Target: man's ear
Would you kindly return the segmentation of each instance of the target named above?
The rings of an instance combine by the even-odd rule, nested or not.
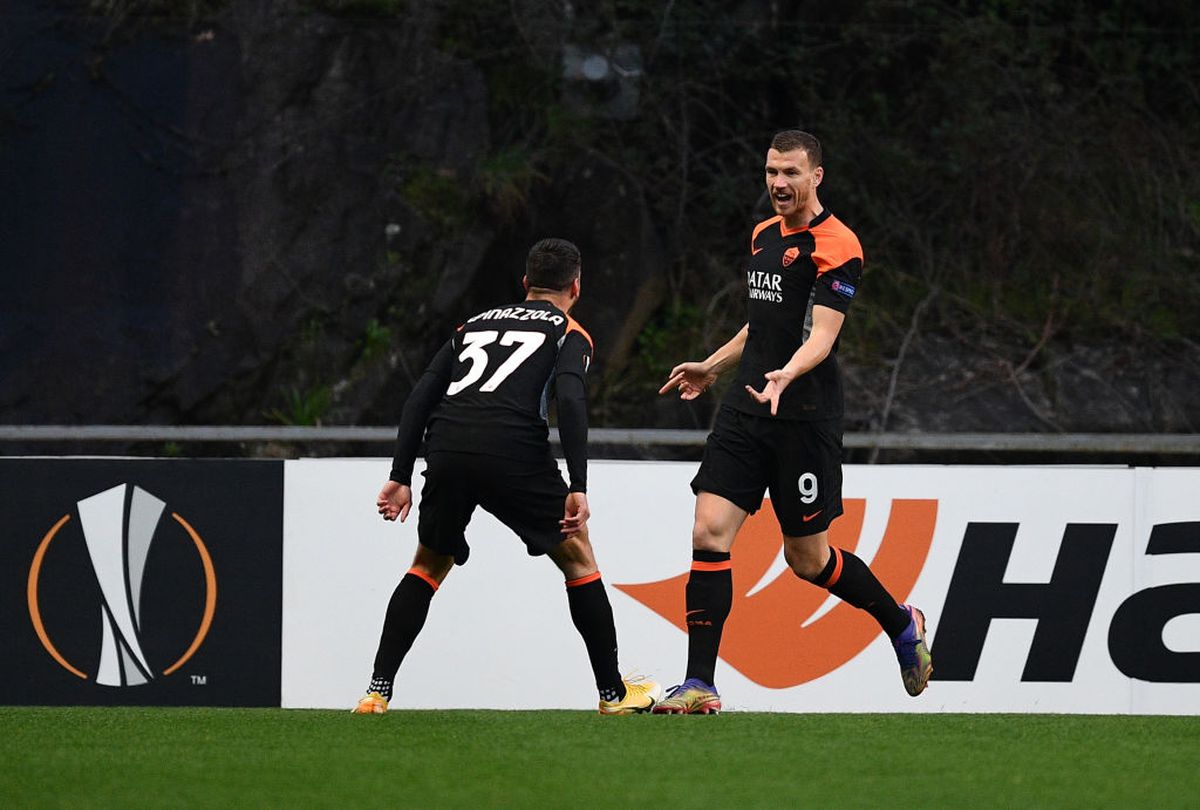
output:
[[[527,275],[523,275],[522,284],[524,289],[527,294],[530,286]]]
[[[572,296],[577,299],[581,297],[581,276],[576,276],[572,282],[571,289]]]

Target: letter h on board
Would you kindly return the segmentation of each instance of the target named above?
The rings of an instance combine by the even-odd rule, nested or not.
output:
[[[936,680],[973,680],[992,618],[1036,618],[1037,624],[1021,681],[1067,682],[1072,681],[1117,528],[1115,524],[1067,524],[1050,583],[1010,583],[1003,580],[1019,526],[1015,523],[973,523],[968,524],[943,609],[932,653],[937,663]]]

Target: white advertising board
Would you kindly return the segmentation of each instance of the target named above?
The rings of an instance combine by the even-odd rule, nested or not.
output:
[[[783,563],[780,536],[768,503],[745,525],[734,547],[734,607],[727,623],[716,677],[726,710],[810,712],[1006,712],[1200,714],[1200,497],[1200,470],[1028,467],[850,466],[845,469],[845,515],[833,524],[831,542],[864,558],[897,598],[923,608],[928,620],[936,674],[925,694],[913,700],[903,690],[891,646],[871,618],[793,576]],[[416,511],[404,525],[382,521],[373,500],[388,472],[388,460],[319,460],[288,461],[285,468],[282,702],[285,707],[349,708],[364,691],[390,593],[410,564],[416,543]],[[528,557],[516,536],[480,509],[468,529],[471,561],[453,571],[433,598],[427,624],[399,670],[394,708],[591,708],[596,698],[585,651],[569,617],[562,576],[548,559]],[[590,532],[616,620],[622,670],[641,672],[669,686],[681,680],[686,659],[683,588],[689,566],[695,463],[594,461],[589,467]]]

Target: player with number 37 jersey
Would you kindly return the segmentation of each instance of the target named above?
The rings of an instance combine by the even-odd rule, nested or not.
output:
[[[581,258],[577,247],[562,239],[544,239],[533,246],[526,261],[525,301],[482,311],[467,319],[432,360],[406,402],[401,416],[391,474],[376,500],[383,519],[405,521],[412,503],[411,475],[422,436],[426,439],[426,464],[418,524],[418,544],[412,566],[397,585],[387,609],[370,684],[354,711],[363,715],[386,712],[400,664],[422,627],[433,596],[454,564],[466,564],[470,550],[465,533],[476,507],[491,513],[523,541],[530,556],[547,555],[564,574],[572,622],[583,638],[595,678],[601,714],[629,714],[651,710],[661,693],[661,686],[647,679],[625,681],[619,673],[613,615],[588,536],[586,376],[594,349],[587,333],[568,313],[581,295]],[[550,450],[547,417],[550,398],[557,400],[558,427],[571,483],[565,484]]]
[[[526,301],[521,304],[490,309],[467,319],[433,362],[449,381],[446,391],[428,421],[427,452],[452,451],[479,453],[537,461],[548,453],[548,406],[552,395],[557,399],[559,422],[573,491],[586,492],[586,376],[594,349],[590,336],[575,320],[547,301]]]

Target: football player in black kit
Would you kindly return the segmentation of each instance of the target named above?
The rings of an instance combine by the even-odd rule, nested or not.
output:
[[[731,551],[736,534],[748,515],[757,511],[767,490],[780,525],[786,562],[797,576],[827,590],[853,606],[869,611],[894,644],[906,692],[915,697],[925,689],[932,669],[921,610],[897,603],[860,558],[828,544],[828,526],[841,512],[842,390],[836,357],[837,339],[847,311],[859,287],[863,269],[862,251],[856,235],[818,202],[817,188],[823,177],[821,146],[814,136],[796,129],[775,134],[765,160],[766,187],[776,216],[758,224],[752,232],[748,268],[748,323],[728,342],[703,361],[682,363],[674,368],[659,394],[677,390],[685,401],[698,397],[726,370],[740,362],[736,380],[723,401],[692,487],[696,495],[692,565],[685,596],[689,639],[686,678],[652,710],[656,713],[705,714],[718,712],[722,706],[713,678],[722,630],[732,604]]]
[[[593,351],[591,337],[568,313],[580,297],[581,258],[577,247],[562,239],[544,239],[528,253],[524,285],[528,295],[522,303],[485,310],[468,319],[435,356],[407,400],[402,413],[391,474],[376,500],[383,519],[405,521],[412,505],[411,474],[422,436],[426,438],[426,463],[416,551],[412,566],[396,587],[387,608],[370,685],[354,712],[379,715],[387,710],[399,666],[425,622],[431,599],[453,565],[466,563],[470,551],[464,533],[475,507],[483,507],[518,535],[531,555],[547,555],[564,574],[571,617],[585,644],[598,689],[601,714],[629,714],[648,711],[661,694],[661,686],[647,679],[625,681],[619,673],[613,615],[588,537],[586,375]],[[550,396],[556,397],[560,436],[571,484],[565,484],[550,450],[546,409]]]

